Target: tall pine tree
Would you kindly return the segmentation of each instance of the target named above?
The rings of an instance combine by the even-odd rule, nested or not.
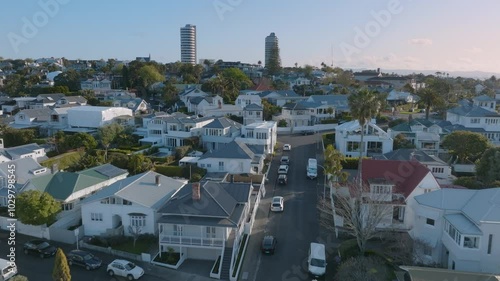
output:
[[[55,258],[54,268],[53,270],[52,277],[54,281],[71,281],[70,269],[68,264],[67,259],[62,249],[58,248],[57,251]]]

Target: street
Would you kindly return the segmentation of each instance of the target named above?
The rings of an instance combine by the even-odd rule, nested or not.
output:
[[[324,234],[319,227],[317,206],[317,200],[323,193],[323,173],[322,168],[318,167],[318,178],[314,180],[307,179],[306,174],[307,158],[318,158],[318,163],[322,166],[322,149],[320,144],[321,134],[305,136],[299,135],[279,136],[280,150],[274,157],[269,175],[269,181],[266,185],[267,194],[264,200],[262,200],[258,216],[259,221],[253,230],[242,270],[241,280],[263,281],[268,280],[311,280],[307,273],[307,259],[310,242],[316,242],[327,244],[327,251],[328,263],[335,254],[328,251],[332,246],[332,237]],[[277,185],[277,172],[280,159],[284,155],[290,155],[290,168],[288,174],[288,185]],[[274,235],[278,240],[275,255],[264,255],[259,252],[260,243],[264,235]],[[270,201],[273,196],[281,196],[285,197],[284,209],[282,213],[269,212]],[[292,145],[292,151],[281,151],[281,146],[286,143]],[[332,274],[327,269],[327,276]]]

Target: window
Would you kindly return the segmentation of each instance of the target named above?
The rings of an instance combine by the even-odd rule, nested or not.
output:
[[[429,225],[434,226],[435,224],[435,220],[433,219],[427,218],[426,220],[426,224]]]
[[[384,194],[389,194],[391,192],[391,188],[388,186],[378,186],[376,185],[372,187],[372,191],[373,193]]]
[[[257,132],[256,135],[256,139],[267,139],[267,133],[265,133]]]
[[[219,163],[219,171],[224,171],[224,163],[225,162],[221,161]]]
[[[444,173],[444,168],[433,167],[432,169],[432,173]]]
[[[208,168],[211,168],[211,164],[206,164],[207,169]]]
[[[459,245],[461,244],[461,236],[462,236],[458,230],[452,225],[447,221],[446,220],[445,229],[446,231],[451,238]]]
[[[103,221],[103,214],[101,213],[91,213],[91,221]]]
[[[62,206],[62,210],[64,211],[68,211],[73,209],[73,203],[63,203]]]
[[[200,167],[203,168],[205,167],[205,164],[200,164]]]
[[[122,204],[125,205],[132,205],[132,202],[127,200],[123,199]]]
[[[216,228],[214,227],[206,227],[206,238],[215,238],[216,236]]]
[[[491,233],[488,238],[488,243],[487,254],[491,254],[492,244],[492,239],[493,235]]]
[[[471,120],[471,124],[479,124],[480,123],[480,119],[478,118],[472,118]]]
[[[347,151],[352,152],[359,151],[359,142],[353,142],[349,141],[348,143],[347,141]]]
[[[131,215],[130,218],[130,225],[134,227],[144,227],[146,223],[146,216],[144,215]]]
[[[182,236],[183,232],[183,227],[180,225],[173,225],[173,235],[176,236]]]
[[[464,248],[469,248],[478,249],[479,247],[479,237],[464,236]]]
[[[107,198],[105,198],[101,200],[101,204],[110,204],[109,201],[109,197]]]
[[[424,193],[428,193],[431,192],[431,189],[424,189]]]

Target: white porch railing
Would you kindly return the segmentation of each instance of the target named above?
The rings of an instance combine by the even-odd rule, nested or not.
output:
[[[224,240],[217,238],[207,238],[187,236],[180,236],[168,235],[160,234],[159,239],[160,243],[179,245],[185,245],[198,246],[209,247],[220,248],[224,247]]]

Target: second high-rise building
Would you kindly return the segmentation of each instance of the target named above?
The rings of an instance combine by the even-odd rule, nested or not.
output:
[[[180,28],[181,51],[181,62],[184,63],[196,64],[197,59],[196,40],[196,26],[194,25],[188,24],[184,27]]]
[[[269,66],[269,62],[272,56],[273,56],[273,52],[276,52],[276,54],[278,62],[280,63],[278,38],[276,36],[274,32],[273,31],[270,35],[265,38],[265,66],[267,67]]]

